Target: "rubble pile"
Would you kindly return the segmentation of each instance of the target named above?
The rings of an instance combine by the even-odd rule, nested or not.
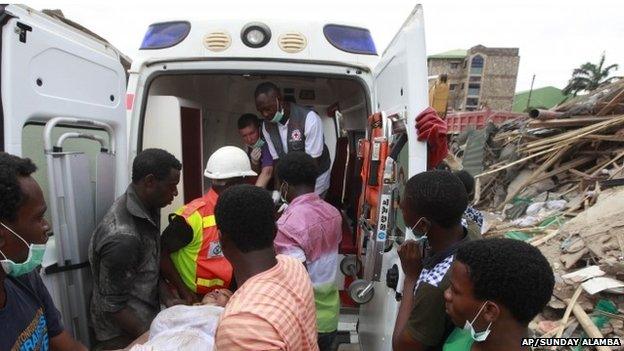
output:
[[[551,264],[555,273],[556,283],[552,299],[547,308],[530,325],[535,337],[606,337],[619,338],[624,346],[624,79],[603,87],[590,94],[575,98],[551,110],[533,110],[527,117],[507,122],[498,126],[488,125],[485,130],[458,137],[451,141],[456,155],[462,157],[463,166],[470,171],[476,169],[475,206],[483,211],[486,218],[483,230],[485,237],[501,236],[526,241],[540,248]],[[624,349],[597,347],[598,350]]]

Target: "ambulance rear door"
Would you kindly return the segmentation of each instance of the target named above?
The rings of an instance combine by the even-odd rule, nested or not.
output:
[[[55,18],[22,5],[0,6],[1,51],[0,100],[0,148],[8,153],[31,158],[39,169],[33,175],[43,190],[48,207],[46,218],[52,223],[52,233],[48,242],[42,270],[43,279],[57,307],[61,311],[65,327],[78,339],[89,347],[88,308],[91,287],[88,254],[89,240],[99,220],[109,208],[116,195],[123,192],[128,183],[127,142],[125,103],[126,73],[121,61],[121,54],[109,44],[89,33],[65,22],[63,18]]]
[[[374,110],[397,120],[404,119],[408,136],[408,142],[399,155],[398,161],[399,167],[403,169],[400,181],[406,181],[410,176],[426,170],[426,161],[427,155],[426,144],[416,140],[415,116],[427,106],[427,73],[423,10],[421,5],[417,5],[411,13],[383,54],[374,72]],[[371,301],[360,306],[359,329],[359,339],[362,350],[391,350],[393,330],[398,309],[403,277],[397,251],[398,244],[394,243],[383,255],[379,282],[374,282],[374,295]],[[398,284],[392,284],[392,279],[387,279],[388,273],[398,269],[399,274]],[[396,222],[401,230],[405,231],[399,210]]]

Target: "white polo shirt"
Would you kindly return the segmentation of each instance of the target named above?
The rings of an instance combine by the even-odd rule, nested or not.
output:
[[[317,158],[321,156],[323,152],[324,141],[323,128],[320,116],[315,111],[309,111],[306,117],[305,128],[305,152],[313,158]],[[331,167],[327,171],[318,176],[315,185],[315,193],[320,195],[328,189],[330,185],[330,177]],[[279,133],[285,153],[288,153],[287,136],[289,120],[285,124],[277,123]],[[279,157],[270,136],[263,123],[263,134],[272,157],[276,161]],[[268,124],[273,122],[264,122]]]

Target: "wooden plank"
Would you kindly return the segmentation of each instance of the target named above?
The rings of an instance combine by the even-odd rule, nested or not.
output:
[[[620,153],[612,159],[606,163],[602,165],[592,173],[591,174],[592,178],[599,174],[603,169],[614,163],[624,156],[624,152],[622,152]]]
[[[620,142],[624,142],[624,136],[610,135],[587,135],[581,138],[584,138],[582,139],[596,140],[605,141]]]
[[[577,319],[579,323],[590,338],[604,338],[604,337],[596,325],[592,321],[583,309],[582,307],[577,304],[574,304],[572,310],[574,315]],[[596,351],[611,351],[611,348],[607,346],[596,346]]]
[[[573,168],[568,170],[571,173],[577,176],[581,177],[585,179],[591,179],[593,178],[589,175],[583,172],[577,170]]]
[[[569,170],[572,168],[579,166],[593,160],[594,157],[585,156],[585,157],[570,161],[559,166],[555,169],[540,176],[527,185],[530,185],[539,181],[549,178],[553,176]]]
[[[607,114],[613,110],[620,101],[624,100],[624,89],[622,89],[612,100],[597,113],[598,116],[602,116]]]
[[[566,153],[570,148],[570,146],[566,146],[561,149],[556,153],[550,157],[547,161],[543,163],[520,185],[512,192],[507,194],[505,201],[499,206],[499,210],[502,210],[506,204],[510,202],[513,198],[529,184],[530,184],[547,169],[550,167]]]
[[[575,127],[591,125],[597,123],[606,121],[612,118],[610,117],[595,117],[587,117],[569,118],[537,121],[529,123],[529,128],[552,128],[571,127]]]

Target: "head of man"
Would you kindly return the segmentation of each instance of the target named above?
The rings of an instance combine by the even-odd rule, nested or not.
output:
[[[467,207],[468,202],[465,188],[461,181],[450,172],[437,170],[420,173],[410,178],[406,184],[403,197],[400,205],[406,227],[411,228],[416,233],[427,234],[430,238],[434,235],[443,235],[447,231],[461,225],[461,217]]]
[[[292,152],[281,158],[277,166],[277,174],[280,181],[280,194],[287,202],[291,202],[297,197],[306,193],[314,192],[315,188],[316,180],[319,171],[315,160],[309,155],[303,152]]]
[[[0,151],[0,253],[0,260],[10,260],[16,263],[22,263],[28,259],[31,244],[42,245],[47,242],[50,226],[44,217],[47,208],[41,188],[31,175],[36,171],[36,167],[30,159],[17,157]]]
[[[164,150],[155,148],[144,150],[135,157],[132,169],[132,182],[137,192],[148,209],[153,210],[163,208],[172,202],[174,197],[178,195],[177,186],[180,180],[180,173],[182,166],[180,162],[176,157]]]
[[[238,265],[244,264],[243,259],[251,253],[266,250],[268,254],[274,255],[273,244],[277,229],[274,217],[274,208],[273,201],[268,191],[248,184],[244,184],[231,187],[223,191],[219,197],[215,209],[215,217],[220,236],[221,247],[224,255],[233,265],[235,270]]]
[[[459,247],[450,271],[450,286],[445,292],[446,310],[455,325],[463,328],[467,320],[471,322],[476,332],[482,332],[490,326],[494,333],[497,329],[496,324],[508,325],[508,322],[525,329],[530,321],[545,307],[552,295],[554,283],[553,272],[547,260],[537,248],[521,241],[510,239],[486,239],[469,242]]]
[[[241,138],[245,144],[250,147],[254,146],[260,138],[260,121],[255,114],[243,114],[238,120],[238,131]]]
[[[240,148],[232,146],[223,146],[212,154],[209,159],[204,174],[204,176],[211,180],[211,185],[214,190],[219,193],[233,185],[241,184],[245,182],[245,177],[250,177],[258,175],[251,168],[250,160],[246,153]]]
[[[467,171],[465,170],[455,171],[454,173],[460,180],[464,185],[469,198],[470,200],[474,195],[475,180],[474,177]]]
[[[285,106],[283,98],[279,89],[274,83],[268,82],[264,82],[257,86],[254,94],[256,107],[257,111],[259,112],[263,119],[269,122],[277,120],[278,114],[284,110]]]

